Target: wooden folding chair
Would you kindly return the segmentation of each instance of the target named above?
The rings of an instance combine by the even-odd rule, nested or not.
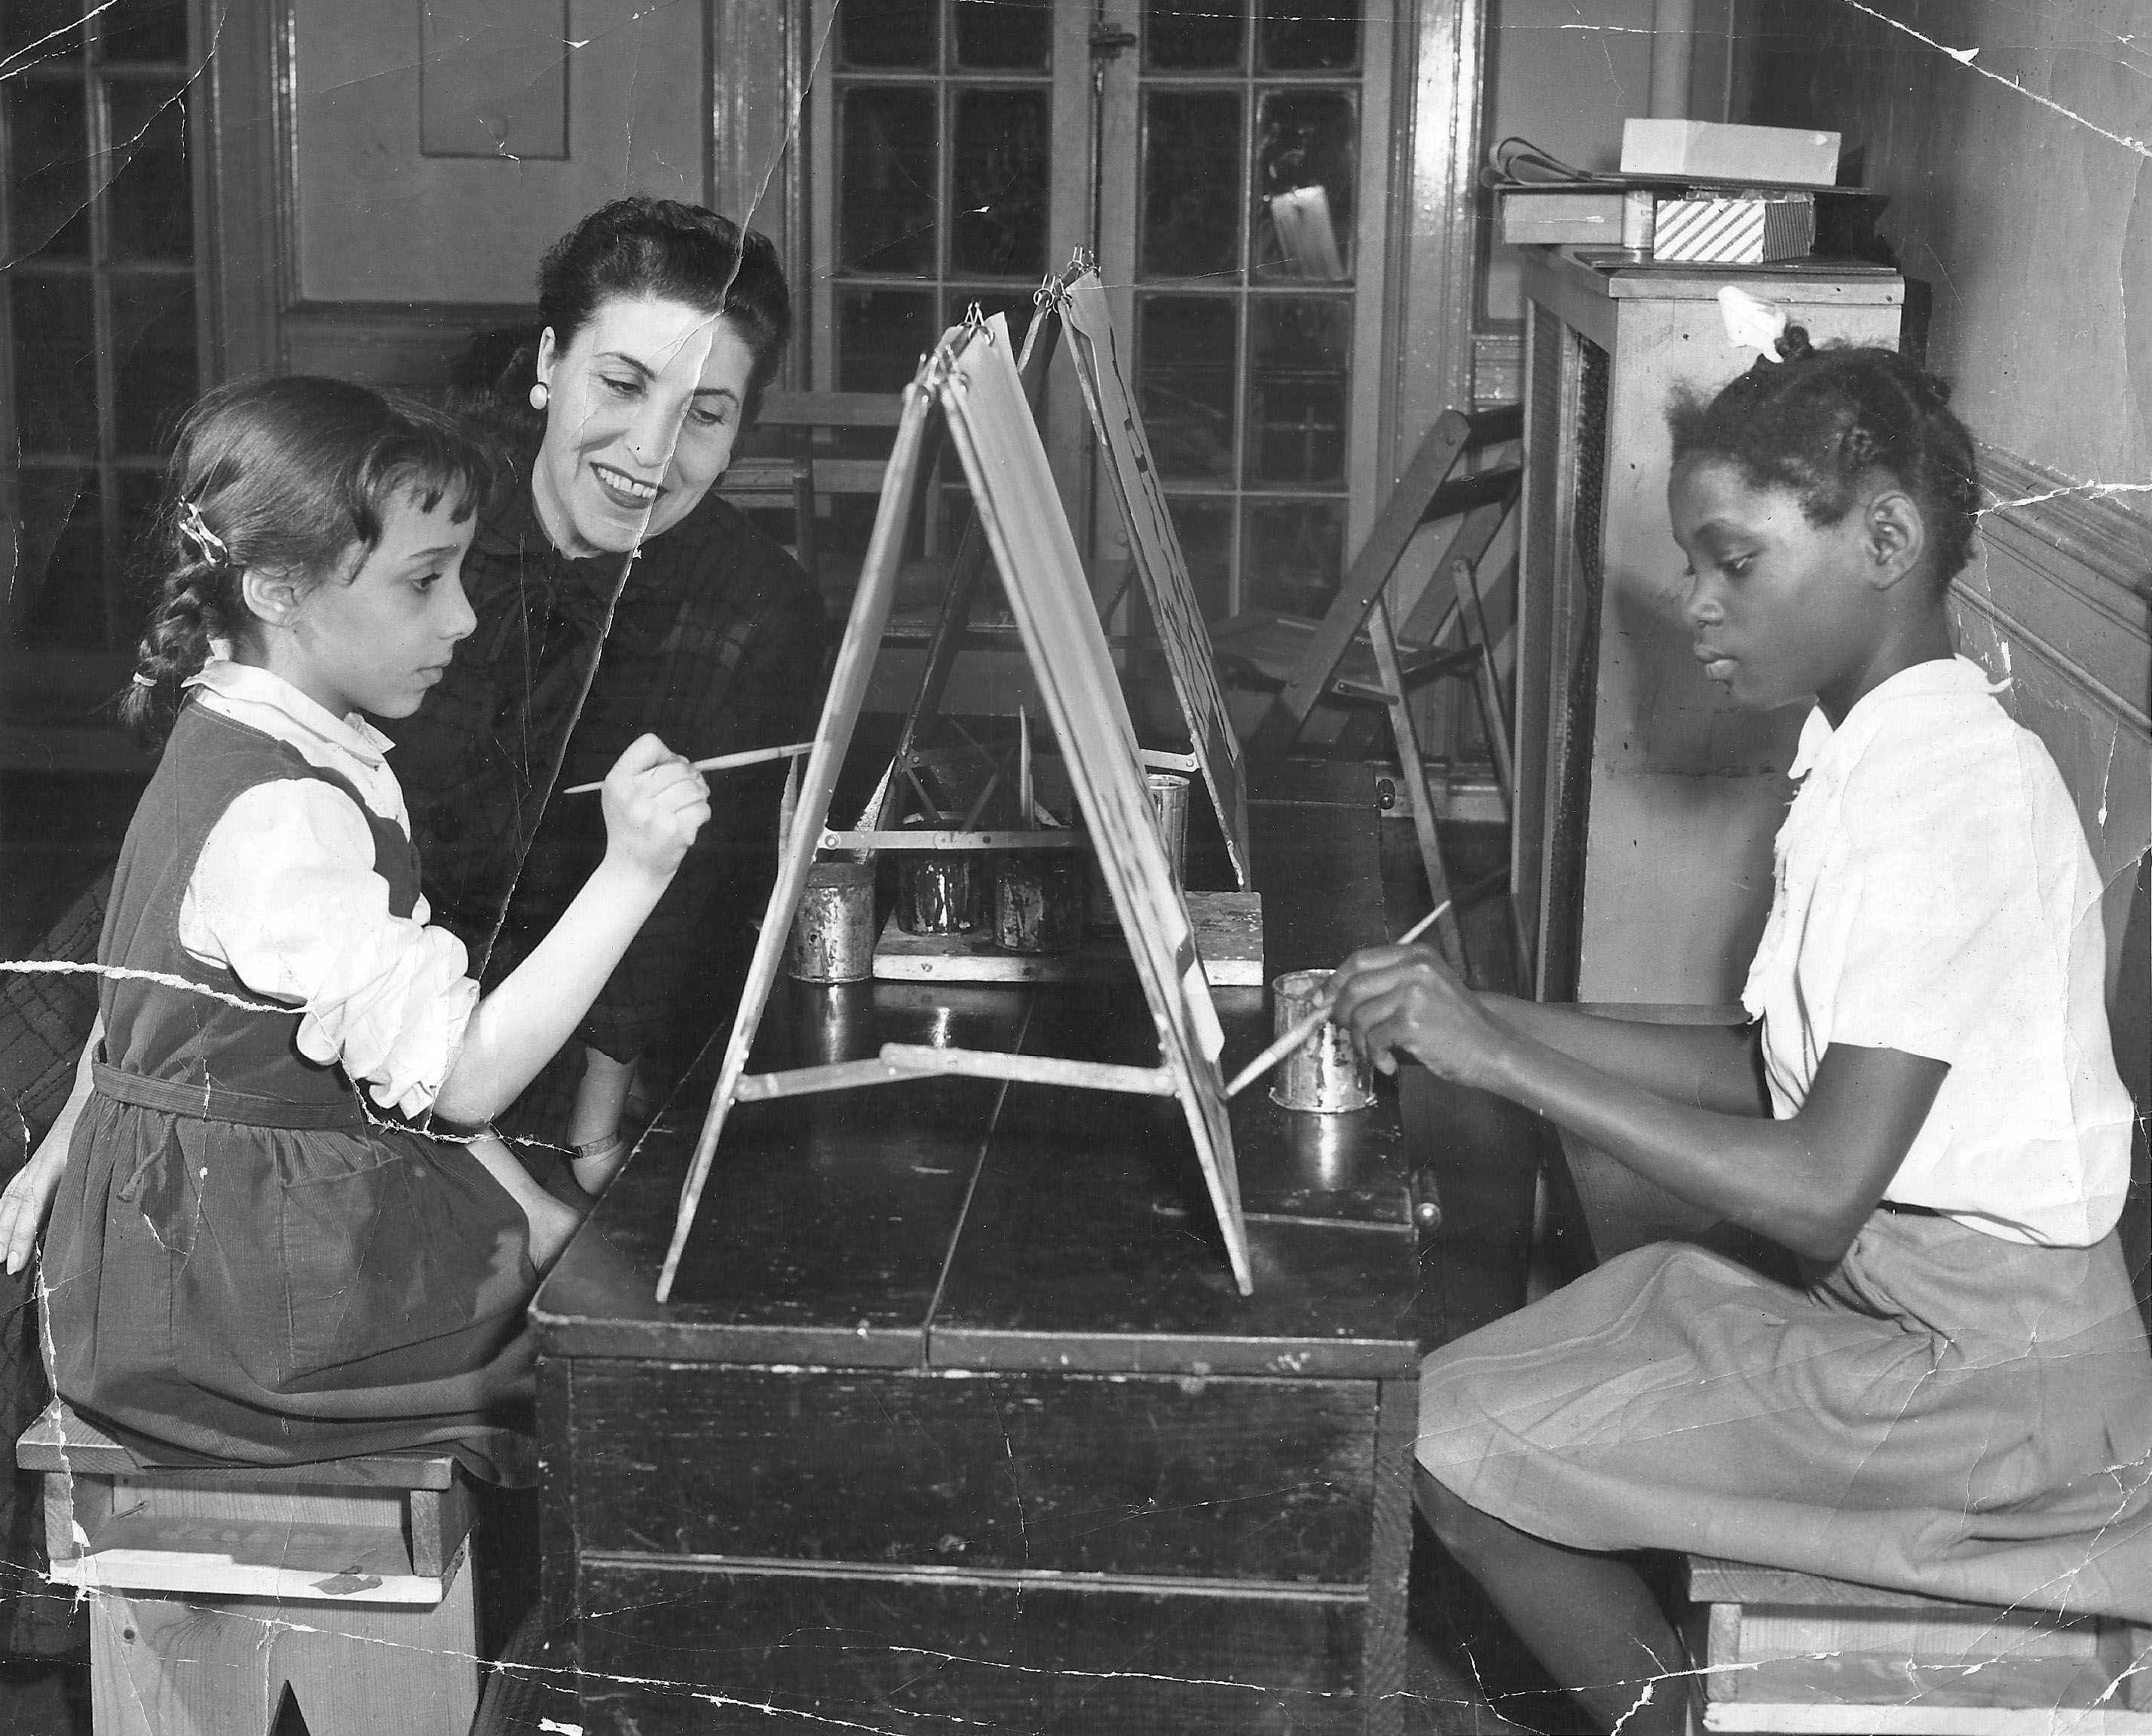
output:
[[[1502,702],[1475,573],[1517,501],[1522,467],[1515,462],[1457,475],[1466,458],[1520,438],[1521,407],[1508,406],[1470,414],[1452,409],[1435,420],[1320,622],[1268,612],[1245,613],[1213,630],[1217,656],[1279,689],[1251,737],[1248,756],[1253,779],[1260,784],[1292,749],[1316,705],[1327,698],[1380,706],[1387,713],[1433,901],[1439,904],[1453,896],[1411,704],[1414,690],[1432,680],[1452,677],[1470,682],[1486,732],[1505,811],[1511,800],[1514,779]],[[1384,593],[1405,551],[1423,524],[1458,520],[1439,561],[1450,576],[1462,645],[1445,649],[1425,642],[1447,616],[1438,585],[1432,583],[1399,634]],[[1435,925],[1439,943],[1454,967],[1465,967],[1462,937],[1454,910]],[[1368,746],[1365,733],[1353,733],[1348,742]]]
[[[818,534],[819,501],[824,497],[840,495],[879,496],[885,460],[834,454],[818,436],[854,429],[895,428],[901,410],[900,393],[770,391],[764,394],[749,441],[754,449],[737,455],[718,486],[721,495],[744,509],[789,510],[793,515],[794,549],[801,566],[820,583]]]

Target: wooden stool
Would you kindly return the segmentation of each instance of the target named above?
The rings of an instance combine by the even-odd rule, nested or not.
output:
[[[450,1455],[420,1451],[383,1454],[274,1470],[147,1469],[55,1399],[17,1444],[19,1466],[42,1474],[52,1578],[89,1593],[95,1736],[266,1736],[289,1693],[314,1736],[393,1736],[469,1730],[479,1698],[472,1574],[467,1560],[471,1496]]]
[[[1952,1602],[1850,1584],[1809,1575],[1692,1555],[1687,1566],[1693,1625],[1689,1644],[1705,1669],[1706,1731],[1814,1733],[1886,1732],[1896,1736],[2139,1736],[2152,1730],[2152,1629],[2114,1619]]]

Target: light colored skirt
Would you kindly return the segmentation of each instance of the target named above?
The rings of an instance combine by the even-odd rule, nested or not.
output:
[[[1582,1550],[1686,1550],[1936,1596],[2152,1619],[2152,1358],[2115,1237],[2089,1248],[2042,1248],[2007,1242],[1940,1217],[1879,1209],[1842,1259],[1794,1289],[1696,1246],[1665,1243],[1628,1252],[1544,1300],[1444,1348],[1424,1364],[1418,1456],[1424,1468],[1470,1505],[1535,1536]]]

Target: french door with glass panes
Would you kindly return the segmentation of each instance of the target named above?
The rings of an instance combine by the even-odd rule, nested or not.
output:
[[[811,373],[821,389],[891,391],[909,379],[938,332],[975,302],[1023,332],[1036,286],[1081,246],[1096,255],[1117,324],[1132,343],[1140,408],[1205,611],[1213,618],[1256,607],[1319,614],[1372,515],[1382,373],[1379,348],[1388,165],[1390,14],[1345,0],[815,0]],[[1073,524],[1086,525],[1102,586],[1127,556],[1110,498],[1093,485],[1084,411],[1070,377],[1058,369],[1048,400],[1046,439]]]

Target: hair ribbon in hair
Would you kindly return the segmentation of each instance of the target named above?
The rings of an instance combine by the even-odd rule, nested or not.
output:
[[[178,529],[182,536],[195,546],[204,560],[216,566],[227,565],[231,559],[228,546],[221,537],[208,526],[197,502],[190,498],[181,500]]]
[[[1729,346],[1740,349],[1753,349],[1774,364],[1783,360],[1778,346],[1789,322],[1784,308],[1729,284],[1719,288],[1717,296]]]

